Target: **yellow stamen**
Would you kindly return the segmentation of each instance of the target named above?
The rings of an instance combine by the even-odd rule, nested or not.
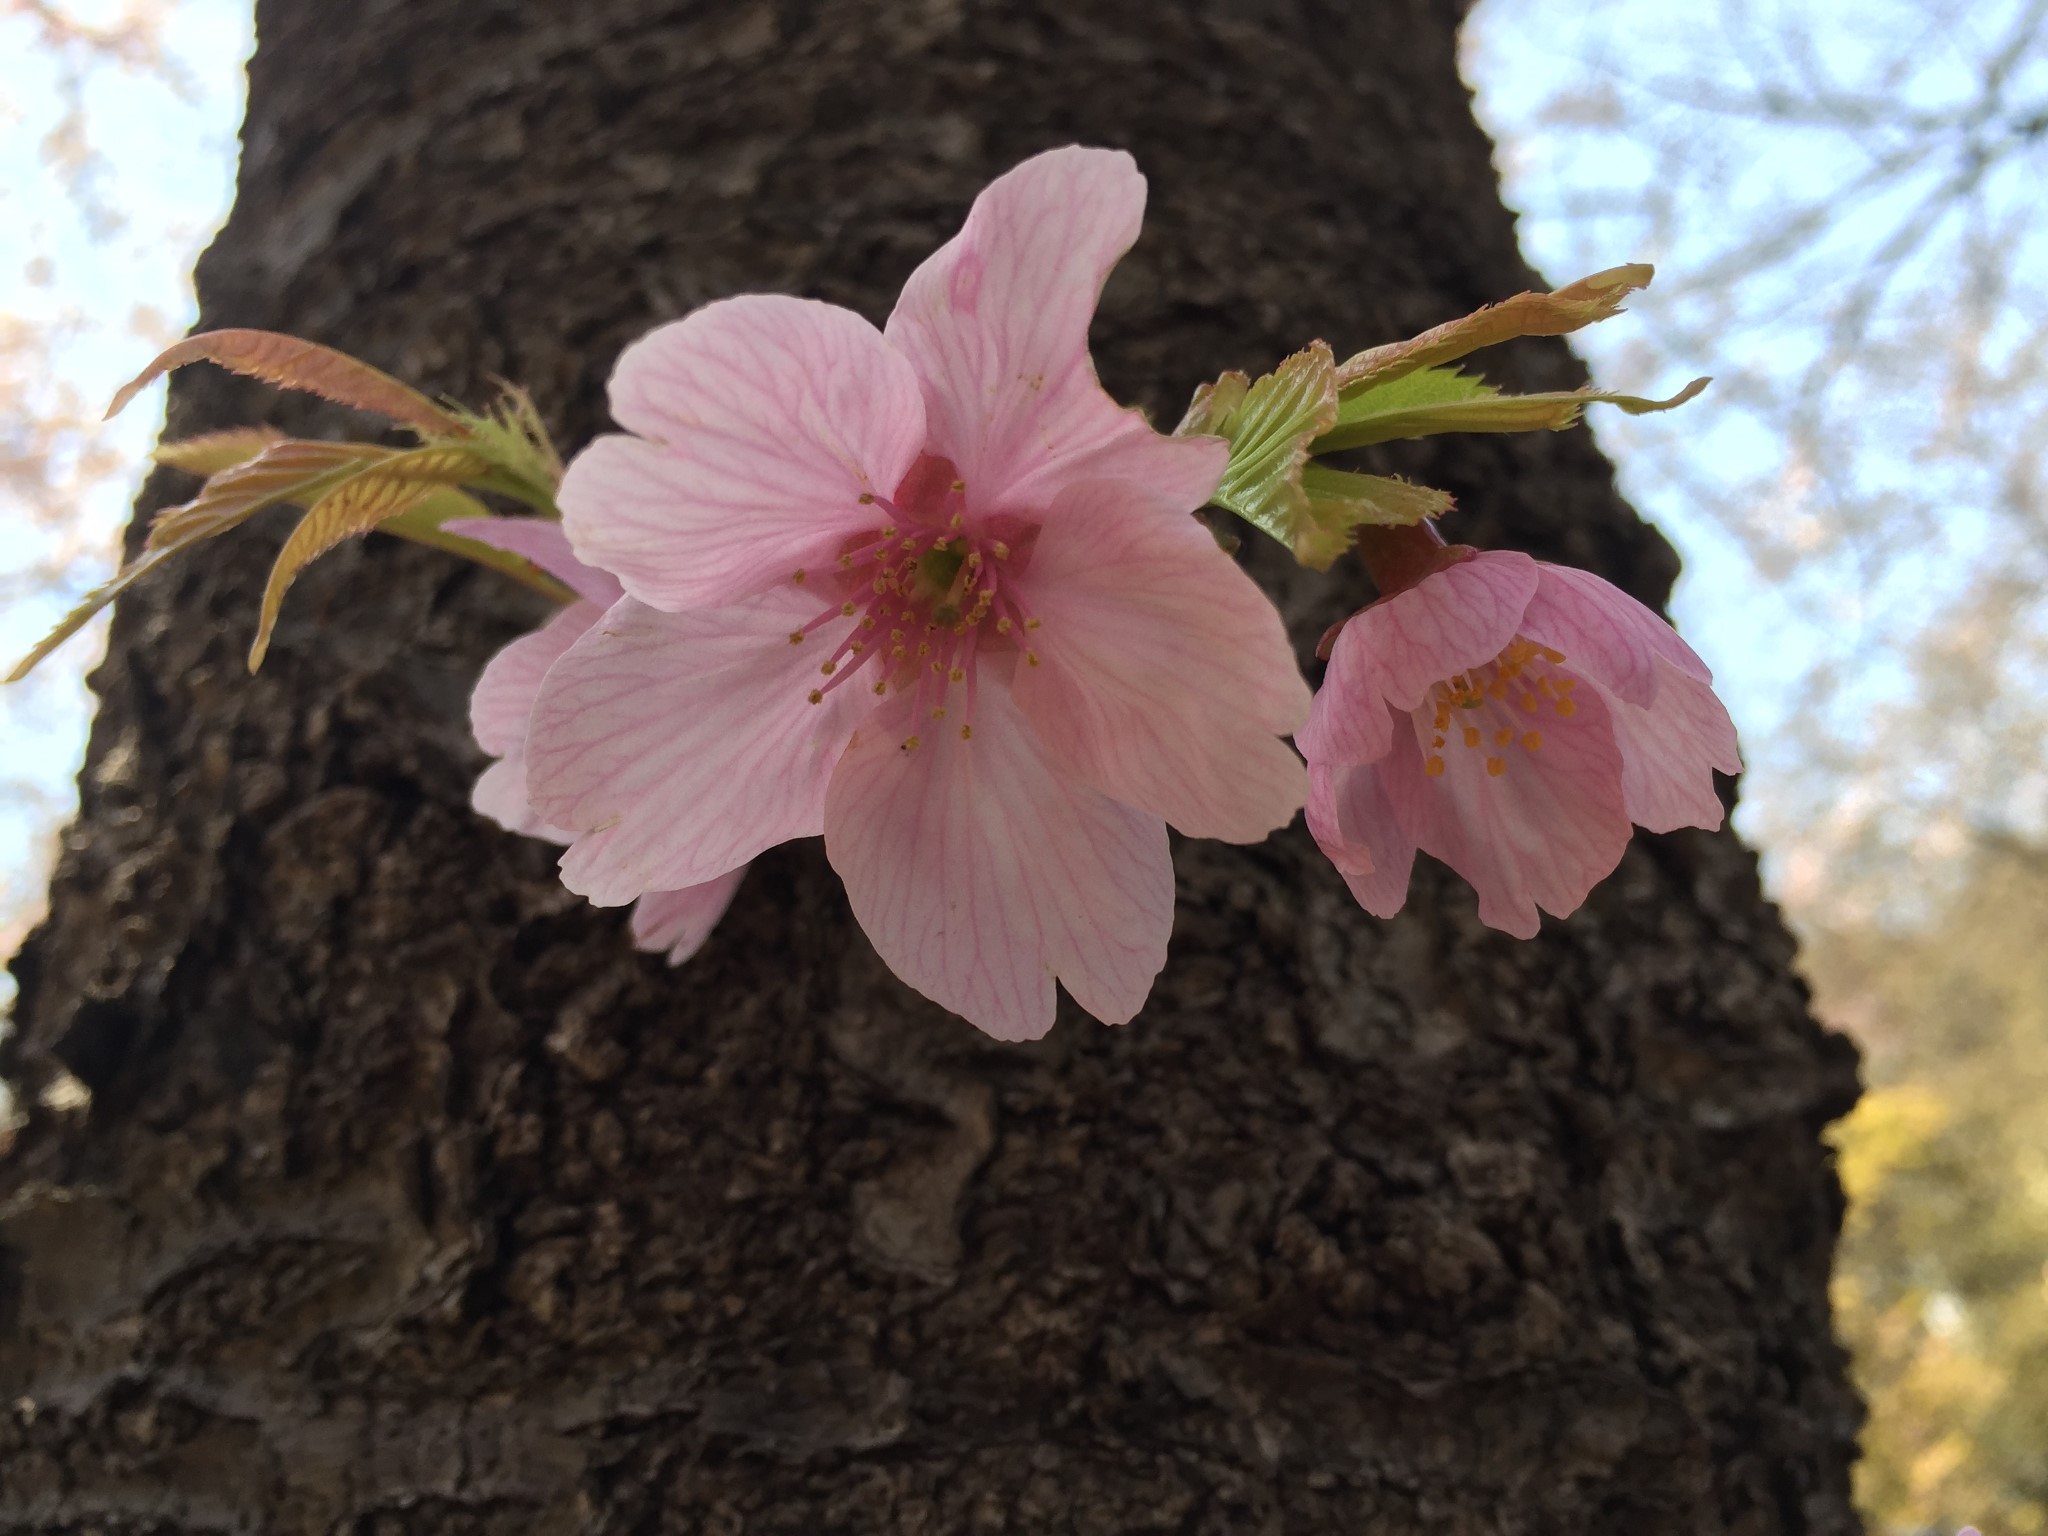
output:
[[[1487,757],[1487,770],[1490,777],[1499,777],[1505,772],[1506,764],[1504,759],[1493,757]]]
[[[1432,778],[1442,776],[1447,769],[1443,758],[1432,753],[1425,761],[1425,773]]]

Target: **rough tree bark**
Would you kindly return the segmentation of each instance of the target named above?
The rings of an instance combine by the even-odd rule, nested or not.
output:
[[[1174,954],[1147,1013],[1118,1031],[1069,1013],[1041,1045],[997,1047],[904,990],[872,958],[814,844],[765,858],[707,953],[679,973],[629,952],[622,919],[563,894],[547,850],[471,816],[465,693],[492,648],[540,616],[535,599],[432,553],[381,541],[339,554],[300,584],[261,678],[241,664],[274,530],[210,548],[122,604],[97,686],[103,701],[47,921],[19,958],[18,1030],[3,1063],[33,1111],[0,1170],[0,1529],[130,1531],[1846,1532],[1855,1407],[1824,1291],[1841,1198],[1819,1133],[1854,1097],[1853,1053],[1815,1025],[1750,855],[1729,834],[1642,838],[1581,915],[1522,945],[1478,927],[1468,891],[1431,867],[1398,921],[1366,919],[1298,827],[1256,849],[1181,845]],[[1422,0],[808,0],[688,4],[673,0],[262,0],[237,209],[198,273],[204,324],[277,327],[337,343],[432,389],[478,400],[493,373],[529,383],[570,445],[599,428],[612,356],[649,323],[737,289],[814,293],[876,316],[988,176],[1040,148],[1075,139],[1130,147],[1152,179],[1146,236],[1111,284],[1095,338],[1109,386],[1172,420],[1195,382],[1326,336],[1341,348],[1403,334],[1531,284],[1453,60],[1459,6]],[[1676,570],[1579,433],[1428,448],[1398,462],[1459,492],[1463,536],[1594,567],[1655,603]],[[257,417],[330,431],[344,422],[195,369],[171,394],[178,433]],[[1251,551],[1304,646],[1365,587],[1310,584]],[[1563,347],[1530,345],[1507,363],[1524,387],[1582,380]]]

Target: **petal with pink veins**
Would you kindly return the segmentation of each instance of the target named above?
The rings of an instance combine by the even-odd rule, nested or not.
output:
[[[1139,1010],[1165,960],[1172,925],[1174,882],[1165,827],[1158,817],[1117,802],[1075,780],[1050,757],[1002,684],[995,682],[981,690],[969,741],[950,725],[926,728],[915,751],[901,745],[917,722],[902,700],[865,722],[832,779],[825,810],[826,853],[846,885],[854,914],[885,964],[918,991],[1000,1040],[1036,1039],[1054,1023],[1056,978],[1082,1008],[1106,1024],[1124,1023]]]
[[[483,772],[472,793],[472,807],[513,833],[566,843],[571,835],[548,824],[530,805],[525,753],[533,708],[548,670],[596,621],[603,611],[591,602],[579,601],[558,612],[545,626],[506,645],[488,662],[471,696],[471,728],[480,748],[501,760]]]
[[[913,362],[923,383],[932,452],[953,460],[979,508],[1018,512],[1043,508],[1065,484],[1081,478],[1117,478],[1145,483],[1178,511],[1192,510],[1208,500],[1227,462],[1228,446],[1213,438],[1168,438],[1154,431],[1140,412],[1118,406],[1099,383],[1088,350],[1089,327],[1107,275],[1138,236],[1146,199],[1145,179],[1124,152],[1071,146],[1036,156],[994,181],[978,196],[961,231],[912,273],[886,326],[887,338]]]
[[[1096,481],[1068,487],[1053,504],[1017,586],[1042,627],[1026,637],[1044,664],[1017,668],[1015,702],[1057,759],[1118,800],[1153,812],[1188,835],[1249,844],[1288,824],[1307,798],[1306,772],[1283,737],[1305,722],[1310,698],[1275,606],[1194,519],[1161,506],[1129,483]]]
[[[1712,769],[1733,775],[1742,769],[1733,722],[1712,689],[1661,660],[1657,664],[1661,675],[1653,705],[1647,710],[1621,700],[1613,704],[1614,729],[1623,760],[1622,785],[1627,814],[1632,821],[1655,833],[1688,826],[1712,829],[1720,825],[1725,811],[1714,786]]]
[[[601,436],[572,461],[558,495],[566,529],[578,558],[616,573],[627,592],[653,607],[672,610],[730,604],[831,560],[849,537],[886,521],[859,497],[890,494],[923,448],[924,410],[915,373],[866,320],[834,305],[782,296],[747,296],[713,303],[640,339],[622,354],[611,381],[612,413],[634,436]]]
[[[1404,713],[1420,706],[1436,683],[1495,659],[1512,641],[1537,585],[1537,562],[1519,552],[1481,552],[1429,575],[1413,587],[1379,601],[1353,616],[1340,632],[1307,726],[1296,738],[1310,762],[1337,764],[1375,761],[1388,750],[1393,738],[1383,702]]]
[[[1622,765],[1605,700],[1594,688],[1581,688],[1570,716],[1542,715],[1538,751],[1524,745],[1532,719],[1494,699],[1460,712],[1455,730],[1476,730],[1481,744],[1474,749],[1455,741],[1440,753],[1446,770],[1431,779],[1420,745],[1391,753],[1381,765],[1388,797],[1417,846],[1454,868],[1478,892],[1480,921],[1518,937],[1531,938],[1539,931],[1538,907],[1561,918],[1576,910],[1592,887],[1616,867],[1632,834],[1621,785]],[[1408,730],[1417,738],[1429,730],[1430,720],[1411,715]],[[1489,758],[1505,763],[1498,776],[1487,771]]]
[[[521,556],[560,581],[601,610],[614,604],[624,593],[616,578],[575,558],[561,523],[552,519],[524,516],[454,519],[442,524],[442,531]]]
[[[1405,905],[1416,849],[1387,791],[1380,763],[1312,767],[1310,771],[1310,792],[1306,813],[1307,824],[1319,847],[1334,864],[1360,906],[1377,917],[1391,918]],[[1394,751],[1415,751],[1412,735],[1408,733]]]
[[[1527,638],[1565,654],[1571,668],[1633,705],[1648,706],[1656,694],[1659,658],[1681,673],[1704,683],[1712,681],[1708,669],[1660,616],[1618,588],[1586,571],[1540,562],[1538,586],[1519,627]]]
[[[636,948],[664,953],[669,965],[680,965],[700,949],[730,905],[746,870],[743,866],[708,882],[679,890],[649,892],[641,896],[632,908],[631,929]]]
[[[672,890],[705,883],[742,865],[769,846],[822,831],[825,783],[856,722],[876,704],[858,679],[815,705],[807,701],[830,645],[819,636],[793,645],[788,635],[817,610],[815,602],[785,588],[723,609],[669,615],[628,598],[610,610],[548,673],[533,715],[529,752],[530,789],[535,808],[550,822],[579,833],[562,862],[564,883],[598,905],[620,905],[650,890]]]

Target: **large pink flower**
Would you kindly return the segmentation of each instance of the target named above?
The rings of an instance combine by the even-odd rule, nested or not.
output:
[[[1480,920],[1519,937],[1535,936],[1541,909],[1565,917],[1617,865],[1635,822],[1652,831],[1719,826],[1723,813],[1711,770],[1739,771],[1734,725],[1712,691],[1710,671],[1657,615],[1593,575],[1511,553],[1432,547],[1418,566],[1410,549],[1393,592],[1347,621],[1338,636],[1308,725],[1296,738],[1310,765],[1309,827],[1365,909],[1386,918],[1402,908],[1418,847],[1457,869],[1478,891]]]
[[[1164,438],[1102,391],[1087,352],[1087,329],[1105,276],[1139,231],[1145,184],[1126,154],[1070,148],[1028,161],[982,193],[961,232],[912,275],[883,333],[847,310],[787,297],[744,297],[712,304],[629,347],[610,382],[613,413],[630,434],[600,438],[573,462],[560,493],[567,531],[579,557],[616,574],[628,595],[550,669],[535,710],[528,766],[533,806],[575,838],[562,863],[566,883],[602,905],[716,879],[777,842],[821,833],[860,922],[886,963],[925,994],[1000,1038],[1036,1038],[1053,1022],[1056,979],[1096,1018],[1122,1023],[1140,1007],[1165,957],[1174,893],[1165,829],[1251,842],[1288,822],[1307,796],[1304,769],[1281,737],[1305,720],[1308,700],[1276,612],[1195,520],[1228,456],[1221,440]]]
[[[533,707],[548,669],[623,595],[615,579],[576,560],[559,523],[533,518],[458,519],[446,525],[447,531],[521,555],[568,585],[579,597],[539,630],[509,643],[489,662],[472,695],[471,727],[480,747],[497,759],[479,779],[471,797],[474,808],[514,833],[566,844],[574,835],[549,825],[530,805],[527,788],[527,738]],[[636,902],[630,926],[638,948],[666,953],[670,964],[681,964],[701,947],[730,903],[744,872],[743,866],[707,882],[679,890],[648,892]]]

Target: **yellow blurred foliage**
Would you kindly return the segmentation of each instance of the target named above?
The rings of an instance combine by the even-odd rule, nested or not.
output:
[[[1871,1411],[1858,1478],[1858,1501],[1879,1531],[1914,1532],[1975,1526],[1987,1536],[2037,1536],[2048,1529],[2048,850],[2000,840],[1976,848],[1963,881],[1911,928],[1839,928],[1814,935],[1807,957],[1822,1010],[1857,1034],[1868,1052],[1872,1090],[1837,1132],[1840,1168],[1850,1202],[1834,1290],[1839,1324]]]

